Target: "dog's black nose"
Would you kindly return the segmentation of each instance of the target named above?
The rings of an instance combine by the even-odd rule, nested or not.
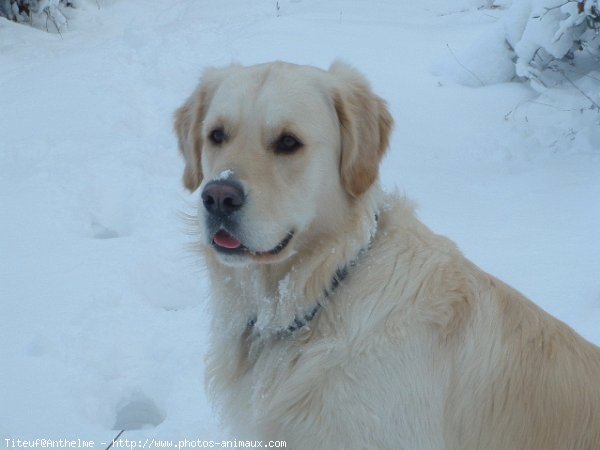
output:
[[[244,205],[245,199],[243,190],[241,186],[235,182],[223,180],[209,182],[204,188],[201,196],[204,206],[209,213],[219,216],[227,216],[238,210]]]

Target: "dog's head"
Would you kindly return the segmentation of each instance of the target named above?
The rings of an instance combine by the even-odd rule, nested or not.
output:
[[[309,236],[335,232],[349,206],[360,199],[376,180],[380,161],[387,147],[393,121],[384,101],[374,95],[365,79],[353,69],[337,62],[328,71],[284,63],[272,63],[249,67],[234,66],[206,71],[197,89],[176,112],[175,125],[180,150],[185,160],[184,185],[190,192],[200,188],[205,239],[224,263],[233,264],[250,262],[269,263],[281,261],[293,254],[296,247]]]

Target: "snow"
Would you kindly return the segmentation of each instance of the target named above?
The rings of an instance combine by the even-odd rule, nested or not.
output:
[[[233,170],[229,169],[227,169],[216,175],[218,176],[214,178],[214,181],[226,180],[227,179],[234,174]]]
[[[100,449],[123,428],[128,439],[220,439],[228,435],[215,417],[203,392],[202,369],[208,319],[205,307],[208,285],[201,263],[190,248],[194,241],[182,216],[193,213],[198,194],[188,195],[179,183],[183,167],[172,131],[172,113],[191,92],[205,67],[235,62],[250,64],[279,59],[326,68],[336,58],[347,60],[366,74],[378,94],[387,99],[397,122],[390,153],[382,165],[382,180],[389,189],[397,187],[419,203],[419,216],[433,229],[454,239],[470,259],[515,287],[595,343],[600,345],[600,114],[574,86],[537,93],[524,83],[509,82],[514,71],[502,39],[511,28],[505,20],[511,9],[488,9],[486,1],[462,0],[421,2],[306,0],[252,3],[242,0],[226,2],[148,2],[140,0],[80,0],[62,36],[0,19],[0,165],[1,245],[0,284],[0,361],[0,438],[29,439],[54,437],[94,439]],[[586,90],[599,92],[600,68],[582,82]]]

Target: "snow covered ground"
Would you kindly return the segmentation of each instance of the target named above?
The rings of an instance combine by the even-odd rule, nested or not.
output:
[[[595,343],[600,344],[600,113],[586,108],[586,100],[574,89],[552,90],[541,96],[524,83],[496,83],[506,78],[502,42],[492,41],[507,10],[484,8],[485,0],[380,1],[340,0],[207,1],[81,0],[62,36],[0,20],[0,343],[0,440],[7,447],[5,439],[66,438],[94,439],[100,449],[122,428],[129,439],[219,439],[227,435],[213,415],[202,388],[202,370],[207,321],[205,306],[207,282],[199,261],[188,247],[193,242],[181,213],[193,213],[198,194],[188,195],[180,185],[182,166],[171,129],[173,111],[193,89],[203,68],[235,61],[249,64],[279,59],[326,68],[336,57],[350,62],[367,75],[377,92],[388,101],[397,122],[391,148],[381,170],[384,184],[404,192],[419,203],[419,215],[431,228],[454,239],[471,260],[511,284]],[[474,85],[470,71],[477,72],[487,86]]]

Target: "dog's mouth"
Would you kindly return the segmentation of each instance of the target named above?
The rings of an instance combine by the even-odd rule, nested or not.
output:
[[[286,248],[294,236],[294,231],[288,232],[285,238],[281,241],[272,249],[265,251],[260,251],[252,250],[243,245],[241,241],[224,229],[220,229],[213,236],[211,244],[218,251],[225,254],[238,255],[249,255],[254,257],[269,256],[273,256],[278,254]]]

